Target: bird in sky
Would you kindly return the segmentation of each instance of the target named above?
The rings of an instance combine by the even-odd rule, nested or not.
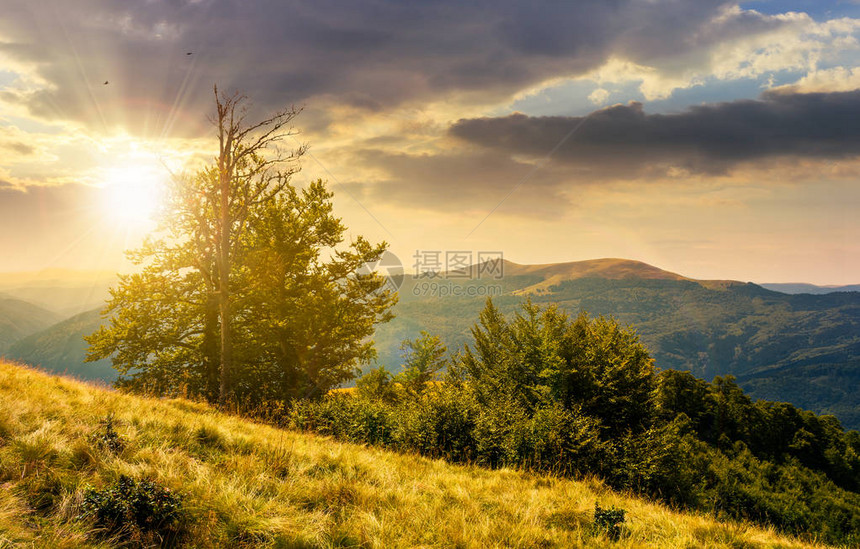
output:
[[[186,55],[189,56],[193,54],[193,52],[187,52]]]
[[[110,82],[106,81],[105,80],[104,85],[108,85],[109,83]]]

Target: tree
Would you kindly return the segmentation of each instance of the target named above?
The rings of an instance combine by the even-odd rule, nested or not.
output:
[[[489,299],[473,329],[474,347],[466,347],[458,369],[471,384],[480,403],[490,407],[501,401],[515,401],[526,410],[531,411],[545,404],[560,403],[564,409],[581,411],[600,420],[609,435],[621,435],[629,431],[637,432],[647,428],[655,413],[656,374],[652,360],[634,332],[622,328],[613,320],[600,317],[591,320],[584,313],[572,320],[555,305],[542,309],[528,301],[522,307],[523,312],[508,321]]]
[[[439,336],[434,336],[422,330],[419,337],[414,340],[404,340],[401,345],[405,362],[403,371],[397,378],[406,390],[415,394],[423,393],[427,383],[433,380],[438,372],[446,366],[447,362],[445,357],[447,350]]]
[[[356,391],[360,397],[387,402],[395,402],[397,399],[397,392],[390,373],[386,370],[384,366],[379,366],[378,368],[372,369],[361,377],[356,380]]]
[[[292,107],[256,123],[247,123],[244,95],[223,96],[215,89],[218,154],[213,163],[190,176],[175,177],[168,190],[159,231],[128,256],[141,267],[141,272],[121,277],[104,312],[111,324],[86,338],[90,345],[88,361],[109,357],[124,376],[120,384],[161,394],[183,392],[223,404],[234,399],[249,401],[316,396],[356,374],[356,365],[375,357],[371,337],[375,323],[388,320],[396,295],[383,289],[384,279],[376,273],[360,274],[358,268],[381,257],[387,244],[373,245],[360,236],[344,247],[345,226],[333,214],[332,195],[320,180],[299,191],[290,183],[306,146],[283,153],[276,145],[294,133],[289,124],[300,111]]]
[[[219,144],[219,153],[217,159],[217,186],[210,185],[209,201],[218,207],[214,217],[215,281],[220,327],[220,373],[219,402],[223,403],[233,396],[232,378],[233,368],[232,298],[230,285],[231,265],[237,253],[244,227],[253,209],[274,200],[285,187],[298,167],[290,161],[298,159],[304,152],[304,146],[294,150],[285,158],[278,152],[273,158],[264,155],[275,143],[293,134],[290,129],[285,129],[299,112],[295,107],[279,112],[263,121],[252,124],[245,124],[245,109],[237,110],[244,98],[237,94],[222,98],[215,87],[216,116],[215,122]],[[271,169],[285,164],[292,164],[285,170]]]

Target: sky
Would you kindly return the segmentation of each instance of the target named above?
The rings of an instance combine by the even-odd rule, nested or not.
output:
[[[636,259],[692,278],[849,285],[860,280],[860,3],[853,1],[596,0],[563,2],[461,1],[103,0],[0,1],[0,273],[54,268],[128,270],[123,250],[136,247],[151,226],[143,214],[168,176],[211,162],[217,145],[210,119],[214,111],[213,86],[247,95],[250,119],[293,105],[302,108],[293,145],[310,145],[293,183],[300,187],[317,178],[327,180],[349,235],[386,241],[408,270],[424,252],[499,252],[516,263],[550,263],[608,257]]]

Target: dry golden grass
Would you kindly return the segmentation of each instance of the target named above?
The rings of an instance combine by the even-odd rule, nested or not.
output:
[[[205,405],[179,400],[150,399],[120,394],[18,366],[0,364],[0,547],[108,547],[112,540],[100,538],[86,522],[77,519],[85,486],[102,487],[122,474],[155,479],[183,495],[188,514],[184,546],[203,547],[651,547],[670,548],[813,547],[750,525],[720,523],[708,517],[675,512],[662,506],[610,491],[596,480],[575,481],[508,470],[493,471],[337,442],[324,437],[286,431],[220,413]],[[616,505],[628,511],[623,538],[615,544],[590,528],[596,500],[602,506]],[[128,444],[118,456],[100,449],[88,439],[106,415],[113,413]]]

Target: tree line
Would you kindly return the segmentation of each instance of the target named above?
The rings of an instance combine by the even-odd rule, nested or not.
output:
[[[440,354],[440,341],[427,333],[408,344],[405,373],[395,376],[381,367],[358,379],[356,391],[335,393],[319,400],[296,401],[285,407],[269,406],[259,410],[269,421],[350,441],[489,467],[512,467],[568,476],[597,476],[613,488],[632,491],[677,507],[709,512],[726,519],[747,520],[820,541],[856,547],[860,539],[860,432],[844,430],[834,416],[820,416],[785,403],[750,400],[729,375],[706,383],[687,372],[658,369],[634,332],[609,319],[581,314],[572,318],[553,305],[542,309],[526,301],[520,312],[506,319],[489,299],[472,331],[472,342],[456,355]],[[420,385],[413,382],[421,372],[440,372]]]

